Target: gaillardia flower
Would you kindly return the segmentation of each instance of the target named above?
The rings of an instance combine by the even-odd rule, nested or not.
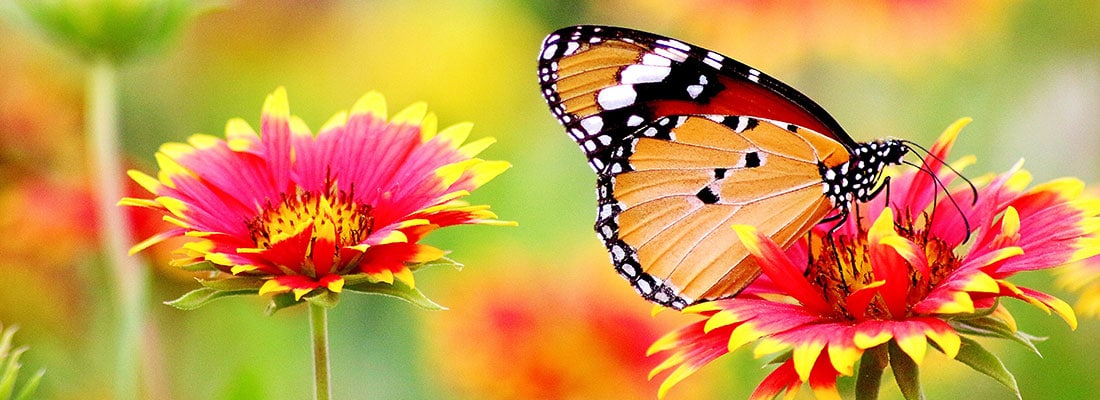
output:
[[[1079,262],[1069,265],[1057,272],[1057,282],[1060,286],[1078,294],[1078,299],[1074,304],[1075,311],[1083,317],[1100,318],[1100,256],[1095,256]]]
[[[1014,318],[998,301],[1002,298],[1015,298],[1063,318],[1072,327],[1076,326],[1075,314],[1065,302],[1047,294],[1017,285],[1007,280],[1018,272],[1051,268],[1100,253],[1096,240],[1100,203],[1079,196],[1085,185],[1074,179],[1057,180],[1027,189],[1031,176],[1017,166],[1005,173],[982,178],[975,192],[969,186],[943,194],[956,173],[942,164],[966,120],[960,120],[945,131],[926,157],[921,170],[895,174],[887,191],[870,202],[859,205],[844,224],[831,232],[835,223],[824,223],[786,251],[750,226],[733,226],[765,273],[740,295],[686,308],[704,319],[666,335],[651,346],[649,352],[669,354],[650,376],[671,370],[658,393],[662,397],[669,388],[710,361],[754,341],[756,357],[778,353],[777,366],[752,393],[754,399],[772,398],[781,393],[792,395],[807,381],[818,399],[840,399],[836,381],[840,375],[854,376],[857,360],[860,368],[856,389],[860,398],[875,398],[883,370],[889,365],[902,392],[909,399],[920,395],[918,371],[929,346],[993,378],[1018,393],[1015,380],[996,357],[982,348],[971,336],[1008,338],[1031,347],[1035,338],[1017,330]],[[974,161],[970,158],[956,164],[956,169]]]
[[[164,144],[156,155],[160,170],[156,178],[134,170],[129,175],[152,194],[152,198],[125,198],[120,204],[154,209],[178,227],[154,236],[132,248],[133,253],[171,237],[184,236],[194,239],[178,250],[172,264],[232,274],[232,278],[203,281],[204,287],[171,303],[180,308],[193,308],[215,298],[237,294],[275,294],[272,310],[298,303],[302,298],[332,306],[337,299],[335,295],[345,289],[395,295],[425,306],[435,306],[414,288],[413,271],[426,264],[446,263],[443,250],[417,242],[435,229],[460,224],[512,224],[497,220],[486,206],[469,204],[461,199],[509,167],[508,163],[474,157],[494,141],[486,137],[463,145],[473,125],[458,124],[437,132],[437,120],[422,103],[414,104],[387,120],[385,99],[374,91],[362,97],[349,112],[337,113],[315,136],[299,118],[290,115],[286,91],[280,87],[265,100],[259,135],[241,118],[228,121],[225,140],[196,133],[185,143]]]

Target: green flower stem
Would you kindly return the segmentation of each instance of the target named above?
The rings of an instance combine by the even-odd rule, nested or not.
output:
[[[105,58],[96,61],[90,67],[87,84],[86,127],[88,131],[89,149],[97,191],[96,206],[100,222],[101,246],[114,281],[120,320],[116,345],[115,386],[115,399],[139,399],[139,350],[142,346],[143,306],[146,293],[146,273],[139,260],[128,256],[127,252],[132,235],[125,214],[115,203],[124,196],[123,183],[123,168],[120,155],[118,126],[117,71],[115,64]]]
[[[314,365],[315,385],[315,400],[331,400],[330,371],[328,340],[327,310],[324,306],[311,303],[309,304]]]
[[[889,356],[886,345],[884,344],[867,349],[862,356],[857,377],[856,390],[856,400],[874,400],[878,398],[881,382],[882,375],[889,362]]]

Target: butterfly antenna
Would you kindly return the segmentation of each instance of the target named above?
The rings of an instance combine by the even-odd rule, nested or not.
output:
[[[975,185],[967,178],[957,170],[944,160],[937,156],[926,148],[915,142],[903,139],[901,139],[900,142],[911,148],[915,148],[920,150],[929,157],[939,162],[942,166],[947,168],[958,177],[967,183],[972,193],[972,206],[976,205],[978,197],[978,191]],[[934,171],[928,171],[935,178],[938,182],[938,178]],[[918,156],[924,165],[924,158]],[[918,169],[922,169],[919,166]]]
[[[928,174],[932,179],[939,191],[942,191],[962,218],[966,233],[963,242],[967,242],[970,238],[972,233],[972,229],[969,220],[959,204],[951,194],[947,187],[938,177],[938,175],[925,168],[922,160],[921,166],[908,161],[903,161],[904,164],[911,166],[915,168],[922,173]],[[929,218],[930,222],[936,210],[938,196],[933,196],[932,214]],[[973,188],[975,186],[967,179],[959,175],[964,180]],[[974,203],[976,204],[977,191],[974,188],[974,193],[975,199]],[[950,169],[957,174],[959,173],[953,169]]]

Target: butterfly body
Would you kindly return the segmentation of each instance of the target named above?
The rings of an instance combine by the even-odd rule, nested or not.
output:
[[[873,196],[883,166],[900,163],[908,148],[893,139],[858,144],[823,109],[804,95],[765,74],[719,54],[669,38],[624,28],[580,26],[558,30],[545,40],[539,61],[540,86],[551,110],[581,148],[598,177],[598,203],[596,229],[619,273],[644,297],[659,304],[679,309],[694,303],[736,295],[761,273],[729,225],[752,224],[785,248],[835,210],[843,214],[852,200],[864,201]]]

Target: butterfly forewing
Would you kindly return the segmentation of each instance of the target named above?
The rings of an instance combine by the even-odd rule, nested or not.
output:
[[[757,70],[714,52],[662,36],[621,28],[594,26],[577,26],[563,29],[547,36],[539,60],[540,85],[553,113],[566,127],[569,133],[585,151],[597,172],[604,166],[598,164],[609,156],[610,142],[644,123],[663,116],[698,114],[747,115],[790,123],[812,129],[851,147],[854,143],[833,118],[814,102],[794,89]]]

